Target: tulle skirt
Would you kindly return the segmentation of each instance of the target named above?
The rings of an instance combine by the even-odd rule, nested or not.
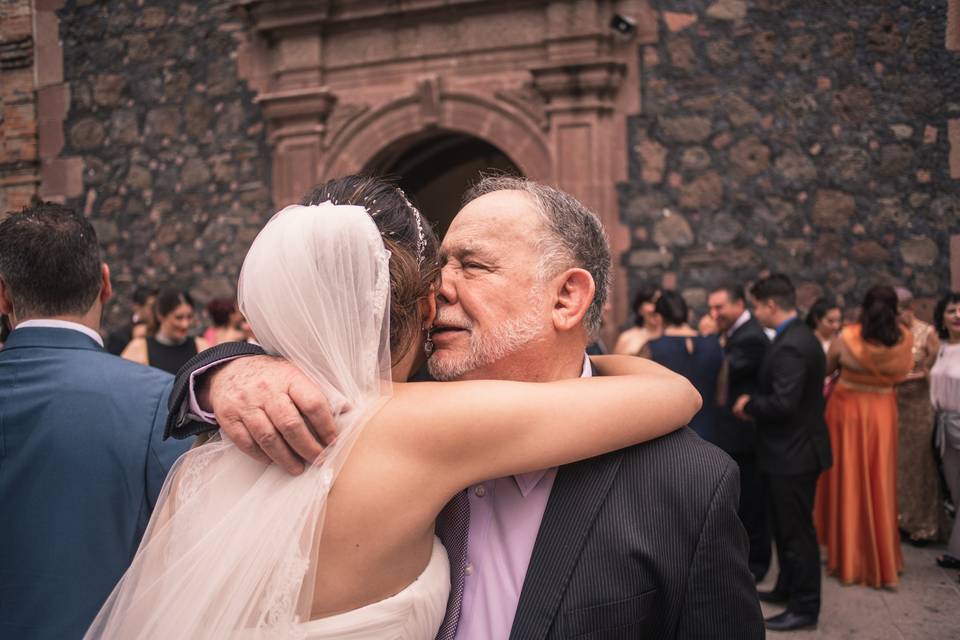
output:
[[[814,515],[819,541],[828,548],[827,570],[845,583],[857,583],[875,587],[896,586],[903,566],[897,523],[896,469],[897,465],[897,414],[896,397],[892,391],[853,389],[840,382],[833,391],[826,407],[826,416],[834,459],[833,467],[821,475],[818,485]]]

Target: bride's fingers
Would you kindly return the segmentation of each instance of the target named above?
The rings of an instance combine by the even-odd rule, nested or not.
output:
[[[304,467],[302,462],[285,442],[283,437],[275,428],[265,413],[259,409],[253,409],[243,414],[242,420],[245,427],[256,444],[270,459],[292,475],[298,475],[303,472]]]
[[[322,445],[329,446],[336,437],[337,430],[329,404],[321,389],[304,375],[292,380],[288,390],[289,398],[312,429]],[[304,459],[311,460],[316,460],[316,455]]]
[[[297,408],[286,394],[279,394],[263,407],[267,417],[280,434],[288,446],[303,460],[311,461],[316,460],[322,453],[325,447],[320,442]]]

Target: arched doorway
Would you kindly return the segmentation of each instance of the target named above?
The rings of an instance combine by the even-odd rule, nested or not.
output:
[[[439,134],[402,140],[381,151],[368,165],[367,172],[395,179],[433,226],[441,239],[459,208],[462,195],[470,185],[476,182],[482,173],[508,173],[514,175],[523,175],[515,163],[500,149],[481,139],[457,132],[446,131]]]

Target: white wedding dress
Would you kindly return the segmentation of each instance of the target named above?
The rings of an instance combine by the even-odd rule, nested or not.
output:
[[[317,551],[326,511],[327,497],[363,426],[391,395],[391,356],[389,346],[389,256],[376,225],[364,208],[326,203],[309,207],[291,206],[276,214],[256,238],[243,264],[238,291],[240,306],[263,348],[292,362],[320,386],[333,411],[338,430],[336,442],[299,476],[291,477],[277,467],[252,460],[226,439],[216,439],[185,454],[170,471],[139,550],[131,565],[95,619],[85,638],[178,640],[295,638],[314,640],[341,638],[432,640],[441,625],[450,588],[448,557],[439,541],[435,541],[430,561],[418,579],[390,598],[342,614],[311,620],[313,589],[319,571]]]
[[[426,568],[416,581],[394,596],[348,612],[308,622],[301,627],[303,640],[429,640],[434,638],[443,620],[450,588],[449,562],[447,552],[439,540],[435,538],[432,555]]]

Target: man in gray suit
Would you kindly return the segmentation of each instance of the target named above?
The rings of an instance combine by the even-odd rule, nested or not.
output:
[[[563,467],[482,483],[458,495],[438,518],[438,532],[451,557],[453,589],[439,639],[624,638],[763,638],[763,626],[752,578],[747,566],[747,540],[737,515],[737,466],[723,453],[685,428],[652,442]],[[609,282],[610,254],[598,219],[571,196],[548,187],[513,178],[491,178],[472,189],[442,244],[445,260],[429,371],[441,380],[490,379],[553,380],[590,374],[585,337],[597,330]],[[288,364],[266,358],[249,358],[229,363],[210,376],[209,400],[223,428],[253,454],[270,457],[296,470],[295,451],[310,459],[320,450],[293,407],[297,404],[314,424],[325,424],[323,401]],[[567,327],[562,318],[530,318],[529,294],[515,285],[574,265],[591,273],[597,292],[582,324]],[[197,424],[182,420],[173,427],[183,433],[198,430]],[[238,351],[198,359],[201,368]],[[175,390],[172,407],[187,395]]]
[[[181,442],[161,442],[167,402],[173,379],[169,374],[108,355],[98,332],[102,308],[111,295],[109,271],[102,261],[95,231],[82,215],[56,204],[37,204],[0,222],[0,313],[8,314],[13,328],[0,357],[0,638],[79,639],[133,558],[170,466],[187,447]]]

